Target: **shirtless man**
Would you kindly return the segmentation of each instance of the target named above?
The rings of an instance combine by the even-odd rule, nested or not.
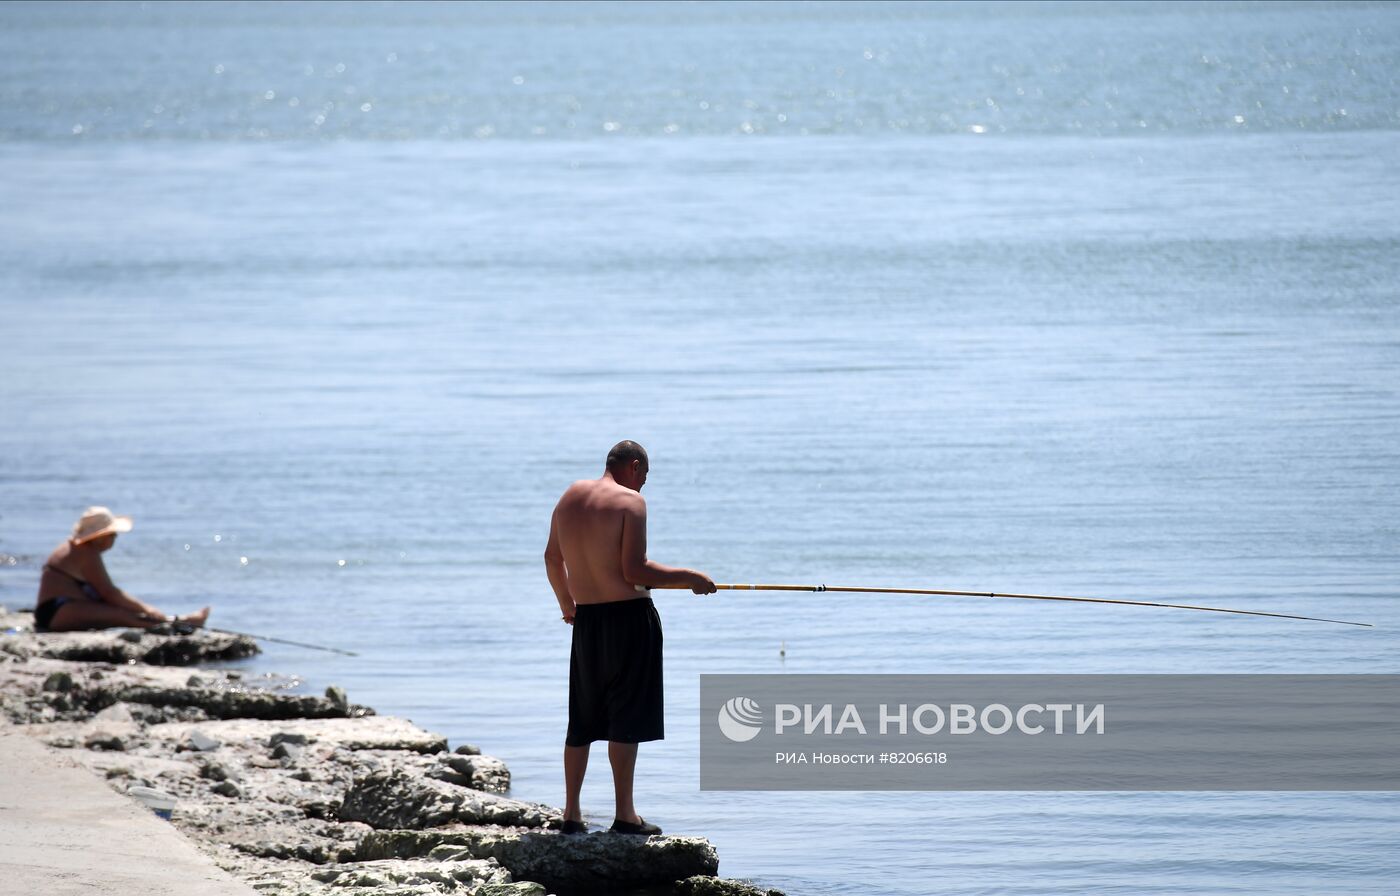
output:
[[[565,492],[554,509],[544,563],[565,622],[573,625],[570,671],[569,723],[564,752],[566,799],[563,833],[584,833],[579,801],[592,741],[607,740],[615,787],[616,809],[612,831],[635,834],[659,834],[661,829],[638,816],[633,803],[633,780],[638,743],[663,739],[662,636],[659,619],[647,589],[654,587],[683,587],[702,595],[716,590],[713,580],[696,570],[664,566],[646,559],[646,504],[640,493],[650,468],[645,450],[633,441],[621,441],[609,451],[605,473],[598,479],[575,482]]]

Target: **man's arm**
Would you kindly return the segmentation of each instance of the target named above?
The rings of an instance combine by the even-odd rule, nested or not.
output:
[[[559,543],[557,518],[558,514],[557,509],[552,516],[549,537],[544,556],[548,579],[556,595],[564,621],[573,624],[575,611],[575,603],[569,591],[566,568],[563,553]]]
[[[716,589],[713,581],[703,573],[691,569],[671,567],[650,561],[646,555],[646,506],[643,498],[638,494],[634,500],[629,501],[624,511],[621,551],[621,570],[624,578],[631,584],[648,588],[657,587],[685,587],[698,594],[713,593]]]

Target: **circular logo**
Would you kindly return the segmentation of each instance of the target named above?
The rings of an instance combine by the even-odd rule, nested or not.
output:
[[[747,742],[757,736],[761,730],[762,720],[761,708],[757,702],[747,697],[735,697],[726,702],[720,709],[718,716],[718,725],[723,735],[733,742]]]

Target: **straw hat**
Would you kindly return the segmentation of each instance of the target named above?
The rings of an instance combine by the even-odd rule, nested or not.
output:
[[[81,544],[109,534],[130,532],[133,524],[130,516],[114,516],[107,507],[93,506],[86,509],[78,522],[74,527],[71,539],[75,544]]]

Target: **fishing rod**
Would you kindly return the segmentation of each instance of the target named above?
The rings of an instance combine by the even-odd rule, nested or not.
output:
[[[245,637],[276,643],[329,652],[347,656],[356,657],[357,653],[341,649],[274,637],[205,626],[206,631]]]
[[[229,629],[218,629],[212,626],[202,626],[173,619],[163,619],[159,616],[152,616],[148,613],[141,613],[141,619],[150,619],[167,625],[178,634],[195,634],[195,630],[215,631],[219,634],[234,634],[239,637],[252,638],[261,641],[270,641],[274,644],[289,644],[293,647],[304,647],[310,650],[321,650],[346,657],[359,657],[355,652],[334,647],[324,647],[320,644],[308,644],[303,641],[292,641],[287,638],[275,638],[266,634],[253,634],[248,631],[233,631]]]
[[[930,589],[782,584],[716,584],[717,590],[753,591],[826,592],[872,594],[894,594],[996,598],[1107,604],[1192,610],[1319,622],[1366,627],[1374,627],[1369,623],[1277,613],[1195,605],[1116,599],[1055,595]]]

